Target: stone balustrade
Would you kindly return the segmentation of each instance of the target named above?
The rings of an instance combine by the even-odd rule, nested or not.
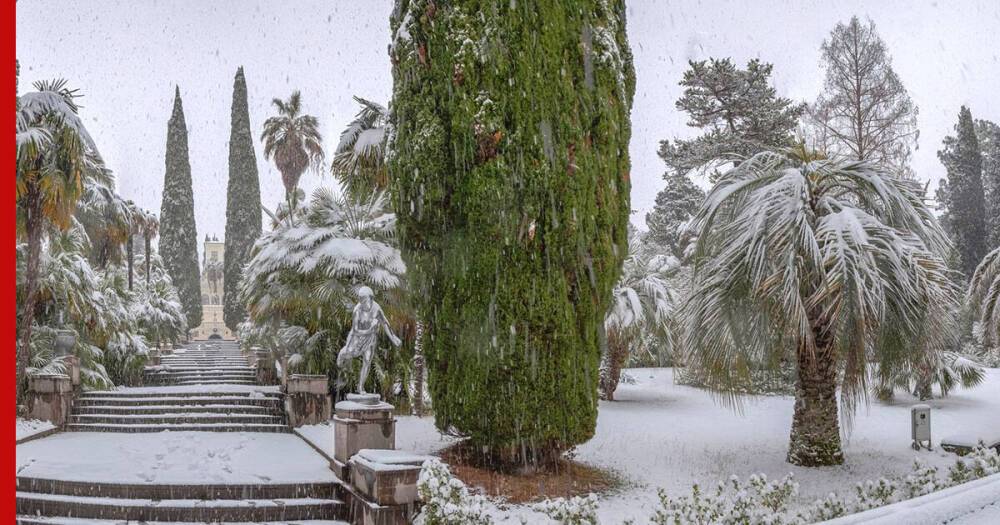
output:
[[[50,422],[58,427],[64,426],[68,419],[72,405],[73,395],[73,380],[71,376],[66,374],[36,374],[28,377],[28,387],[26,403],[28,418],[41,420]]]
[[[293,428],[325,422],[330,420],[331,412],[331,399],[329,395],[328,378],[324,375],[312,375],[294,374],[286,378],[284,388],[285,393],[284,402],[289,425]]]

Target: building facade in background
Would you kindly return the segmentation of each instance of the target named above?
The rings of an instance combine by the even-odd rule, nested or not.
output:
[[[196,340],[214,339],[235,340],[234,334],[224,325],[223,308],[224,278],[224,242],[215,237],[206,236],[204,243],[203,257],[200,286],[203,312],[202,319],[202,324],[192,330],[190,337]]]

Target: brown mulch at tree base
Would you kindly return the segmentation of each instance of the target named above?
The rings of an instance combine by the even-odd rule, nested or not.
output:
[[[548,465],[530,472],[518,472],[508,469],[498,470],[482,465],[482,461],[467,449],[462,442],[442,450],[438,454],[455,476],[471,488],[492,498],[501,497],[507,502],[517,504],[540,501],[547,498],[566,497],[606,492],[619,486],[620,482],[614,475],[594,467],[568,459],[562,458],[552,465]]]

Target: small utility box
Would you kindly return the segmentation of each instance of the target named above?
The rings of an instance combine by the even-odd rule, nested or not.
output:
[[[923,448],[931,451],[931,407],[923,404],[915,405],[911,408],[911,427],[912,447],[916,450]]]

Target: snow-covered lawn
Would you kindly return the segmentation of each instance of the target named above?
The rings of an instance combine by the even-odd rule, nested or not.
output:
[[[55,427],[51,422],[38,420],[17,418],[16,421],[16,441],[18,441],[55,428]]]
[[[329,482],[335,479],[326,460],[298,437],[292,434],[235,432],[213,433],[207,432],[109,433],[66,432],[20,445],[16,447],[18,474],[40,478],[98,482],[180,484]]]
[[[616,394],[617,401],[601,403],[595,437],[576,449],[576,460],[616,472],[626,482],[622,491],[601,496],[598,515],[602,523],[619,523],[631,517],[638,523],[646,523],[658,502],[657,487],[676,495],[688,493],[694,483],[710,486],[735,474],[743,479],[760,471],[775,479],[792,472],[800,485],[799,504],[803,504],[833,492],[850,494],[856,482],[909,473],[914,457],[946,469],[957,457],[936,447],[942,437],[955,434],[1000,434],[1000,369],[988,369],[986,382],[975,389],[954,391],[949,397],[925,402],[932,407],[932,428],[935,450],[917,452],[910,448],[910,407],[920,401],[902,394],[890,405],[875,402],[858,410],[845,448],[846,464],[837,467],[801,468],[785,462],[793,403],[792,397],[772,396],[746,398],[741,414],[716,402],[707,391],[673,384],[672,369],[636,369],[627,371],[637,379],[637,385],[621,385]],[[432,418],[400,417],[397,426],[397,448],[430,454],[452,442],[434,431]],[[530,521],[542,518],[523,507],[511,507],[507,515],[516,524],[522,516]]]

